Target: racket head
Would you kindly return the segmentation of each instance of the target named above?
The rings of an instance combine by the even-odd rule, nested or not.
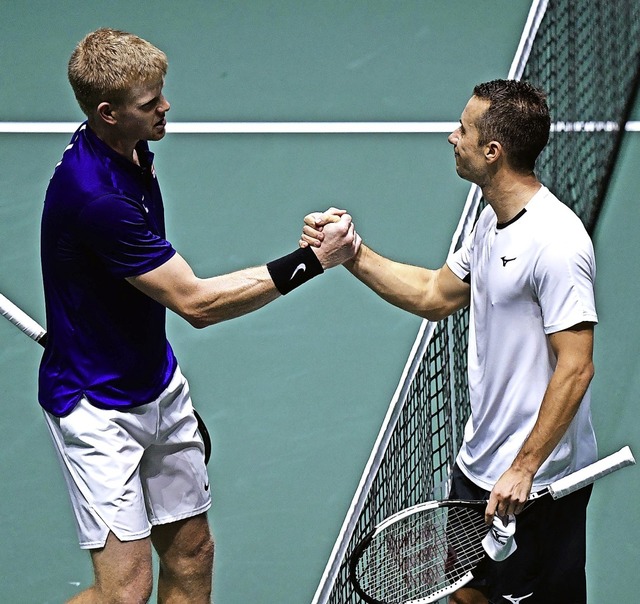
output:
[[[382,522],[357,545],[349,559],[349,577],[356,591],[369,604],[426,604],[434,602],[458,589],[471,580],[473,570],[485,555],[481,542],[491,527],[484,523],[484,511],[487,501],[468,501],[450,500],[428,502],[414,506],[391,516]]]

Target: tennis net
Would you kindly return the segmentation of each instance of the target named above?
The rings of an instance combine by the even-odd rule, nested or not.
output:
[[[552,114],[552,130],[549,143],[539,158],[536,170],[540,180],[579,215],[590,232],[594,230],[617,157],[621,141],[640,81],[640,3],[635,0],[534,0],[508,78],[527,80],[547,91]],[[359,484],[313,600],[313,604],[358,604],[362,602],[348,580],[347,560],[356,543],[378,523],[391,514],[425,500],[445,497],[448,491],[449,473],[462,439],[464,425],[470,412],[466,371],[466,354],[468,339],[468,313],[466,309],[436,324],[423,321]],[[456,250],[471,229],[483,203],[479,190],[472,186],[450,248]]]

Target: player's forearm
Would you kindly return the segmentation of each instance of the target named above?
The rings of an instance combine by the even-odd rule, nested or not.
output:
[[[182,317],[195,327],[201,328],[241,316],[258,309],[324,272],[324,265],[312,249],[298,249],[263,266],[245,269],[223,275],[207,278],[198,278],[184,259],[177,253],[163,265],[145,274],[126,278],[133,286]],[[349,237],[345,245],[338,235],[338,241],[328,248],[328,253],[322,256],[329,268],[335,260],[342,261],[340,253],[353,254],[353,236]]]
[[[203,328],[224,321],[245,315],[262,307],[280,296],[280,292],[277,290],[266,266],[241,270],[230,274],[197,280],[195,286],[178,310],[179,314],[197,328]]]
[[[363,244],[355,258],[345,263],[345,267],[356,277],[386,301],[398,307],[415,314],[420,314],[421,306],[424,297],[423,288],[425,276],[420,275],[420,269],[392,261],[379,255]]]
[[[593,363],[589,360],[579,365],[558,366],[551,379],[542,402],[539,414],[533,429],[523,445],[512,465],[514,469],[529,474],[532,478],[560,442],[577,412],[594,374]]]
[[[454,310],[446,299],[438,294],[439,290],[437,283],[438,271],[396,262],[378,254],[363,243],[356,257],[343,264],[350,272],[382,298],[395,306],[424,318],[435,321],[439,320],[449,315]]]
[[[182,317],[195,327],[201,328],[246,314],[263,306],[281,295],[276,286],[266,266],[251,268],[224,275],[201,279],[195,276],[188,263],[177,253],[173,258],[159,267],[147,273],[127,279],[133,286]]]

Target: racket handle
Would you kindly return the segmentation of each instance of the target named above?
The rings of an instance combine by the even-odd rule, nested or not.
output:
[[[39,343],[46,333],[45,329],[9,300],[4,295],[0,294],[0,313],[7,319],[32,339]]]
[[[617,452],[606,457],[570,475],[556,481],[549,486],[549,492],[554,499],[558,499],[594,482],[594,481],[619,469],[627,466],[635,464],[635,459],[629,447],[625,446]]]

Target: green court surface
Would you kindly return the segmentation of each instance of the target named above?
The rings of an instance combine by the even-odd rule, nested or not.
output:
[[[168,119],[173,122],[351,121],[364,122],[457,121],[475,83],[507,75],[529,8],[528,0],[351,0],[244,0],[141,3],[1,0],[0,5],[0,122],[82,122],[66,77],[66,62],[76,42],[88,31],[105,25],[143,35],[168,53],[170,64],[165,93],[172,106]],[[171,315],[168,334],[214,442],[210,470],[214,501],[210,516],[217,543],[215,598],[217,604],[310,604],[421,321],[381,301],[339,267],[252,315],[199,331]],[[169,239],[202,277],[264,263],[296,248],[304,214],[334,205],[349,209],[364,240],[378,251],[399,260],[433,267],[442,265],[469,187],[456,176],[447,134],[170,134],[152,147],[165,200]],[[92,582],[89,556],[78,549],[67,496],[37,401],[36,375],[41,349],[5,321],[0,322],[1,457],[0,474],[0,603],[59,604]],[[640,391],[640,324],[637,319],[640,210],[640,133],[628,133],[594,239],[598,263],[597,299],[600,323],[596,330],[594,416],[602,456],[627,444],[640,453],[638,406]],[[39,221],[45,186],[71,134],[17,134],[0,134],[0,291],[44,322],[39,263]],[[589,517],[589,591],[592,604],[634,601],[638,470],[632,467],[596,484]]]

